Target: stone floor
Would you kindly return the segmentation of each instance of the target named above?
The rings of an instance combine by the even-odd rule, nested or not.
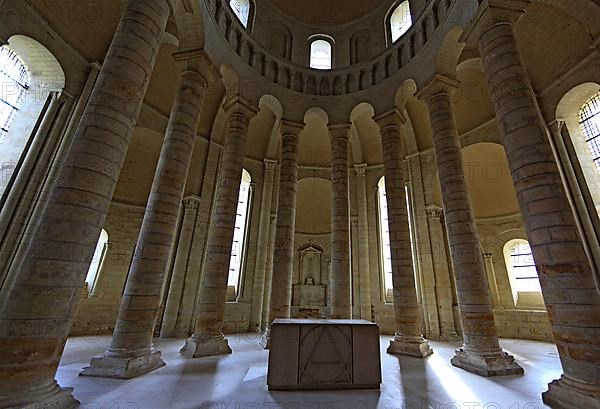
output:
[[[234,354],[229,356],[188,360],[177,352],[185,340],[157,340],[156,345],[163,353],[167,366],[137,379],[126,381],[77,376],[81,368],[88,365],[91,357],[104,351],[109,342],[109,337],[83,337],[69,339],[56,377],[61,385],[75,388],[74,394],[82,403],[82,409],[149,409],[153,408],[212,409],[417,409],[425,408],[446,409],[536,409],[544,407],[540,396],[550,381],[560,376],[562,370],[554,344],[516,340],[502,340],[503,347],[512,353],[525,370],[525,376],[485,379],[449,365],[454,349],[459,344],[431,342],[436,353],[425,360],[409,357],[398,358],[384,353],[391,337],[381,337],[383,383],[380,391],[296,392],[269,392],[266,387],[266,370],[268,353],[259,348],[257,334],[228,336]]]

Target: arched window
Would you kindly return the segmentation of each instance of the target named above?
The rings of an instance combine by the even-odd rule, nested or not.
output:
[[[512,240],[505,244],[504,249],[504,255],[508,272],[512,287],[513,293],[516,293],[518,299],[518,293],[541,293],[542,291],[537,271],[529,243],[525,240],[516,239],[518,240]]]
[[[228,301],[234,301],[238,297],[240,293],[241,275],[245,257],[246,240],[249,221],[249,213],[251,194],[251,176],[244,168],[241,181],[238,204],[235,223],[235,227],[233,240],[229,270],[228,283]]]
[[[318,38],[311,41],[310,46],[310,68],[325,70],[332,69],[333,65],[333,51],[332,42],[326,40],[322,38]]]
[[[229,4],[232,9],[244,27],[248,28],[249,23],[250,19],[251,4],[250,0],[230,0]]]
[[[0,86],[2,87],[0,95],[0,143],[3,142],[6,135],[16,115],[23,103],[26,92],[29,88],[30,78],[29,73],[27,68],[21,59],[16,53],[6,46],[0,47]]]
[[[588,146],[594,162],[600,171],[600,93],[598,93],[589,100],[586,103],[581,109],[579,116],[579,120],[585,134],[586,142]]]
[[[391,39],[391,43],[395,42],[404,34],[408,31],[412,24],[412,18],[410,10],[409,0],[405,0],[394,8],[389,17],[388,24],[389,34]]]
[[[381,252],[380,256],[382,261],[383,269],[384,296],[385,302],[393,302],[393,286],[392,271],[391,248],[391,242],[389,230],[388,211],[387,199],[385,183],[385,179],[383,176],[378,183],[378,204],[379,214],[380,236],[380,246]],[[411,254],[415,254],[414,250],[412,221],[408,189],[405,188],[411,241]],[[413,267],[417,264],[413,261]]]
[[[108,246],[108,233],[103,229],[100,236],[94,253],[93,258],[87,273],[85,281],[87,285],[89,294],[92,295],[95,289],[98,279],[99,273],[101,270],[106,254]]]

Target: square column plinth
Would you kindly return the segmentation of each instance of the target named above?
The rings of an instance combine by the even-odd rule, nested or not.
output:
[[[369,321],[357,320],[309,320],[277,319],[271,324],[271,340],[267,381],[269,390],[306,390],[329,389],[379,389],[381,382],[381,364],[378,325]]]

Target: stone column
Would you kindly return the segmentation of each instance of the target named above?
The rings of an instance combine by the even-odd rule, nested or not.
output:
[[[175,237],[180,207],[193,151],[206,81],[196,70],[187,70],[181,74],[179,89],[175,99],[154,179],[130,268],[111,344],[103,356],[94,358],[89,366],[80,375],[128,379],[142,375],[165,365],[160,356],[160,352],[153,349],[153,337],[155,322],[160,305],[163,283],[167,272],[170,253]]]
[[[454,341],[459,339],[456,327],[453,308],[454,302],[452,283],[448,266],[448,262],[445,243],[446,239],[443,228],[443,209],[435,205],[427,205],[426,209],[431,247],[435,280],[436,303],[438,308],[440,331],[440,340]]]
[[[458,82],[438,75],[421,93],[420,97],[427,103],[433,132],[433,140],[441,187],[445,213],[445,220],[454,270],[463,327],[464,346],[456,351],[456,355],[451,361],[453,365],[483,376],[522,374],[523,370],[512,357],[500,348],[494,318],[479,239],[477,231],[470,197],[463,169],[462,155],[451,100],[451,96],[457,87]]]
[[[0,348],[3,352],[0,361],[0,401],[6,407],[54,407],[69,408],[79,406],[68,389],[60,389],[54,378],[85,279],[111,200],[156,59],[169,15],[171,2],[162,0],[129,0],[105,59],[104,65],[60,173],[20,269],[0,309]]]
[[[179,238],[177,244],[175,260],[164,313],[164,317],[160,335],[162,337],[167,338],[176,336],[177,319],[179,314],[181,303],[189,261],[191,247],[200,199],[198,196],[192,195],[183,199],[183,218]]]
[[[391,354],[408,355],[424,358],[434,352],[422,335],[420,327],[419,308],[417,296],[412,254],[411,241],[405,185],[405,178],[402,160],[402,144],[400,131],[401,121],[400,114],[394,110],[374,117],[381,131],[383,153],[386,195],[388,210],[388,219],[390,239],[395,323],[396,327],[395,335],[387,351]]]
[[[332,160],[331,172],[332,190],[331,254],[331,319],[350,319],[352,315],[351,288],[350,253],[349,185],[349,169],[348,156],[350,123],[341,125],[334,125],[329,127],[331,144]]]
[[[181,351],[184,356],[194,358],[231,353],[232,352],[222,332],[229,270],[236,215],[249,124],[250,118],[256,114],[256,110],[248,105],[239,98],[234,98],[223,107],[229,116],[229,124],[225,143],[215,201],[212,214],[211,228],[207,245],[205,260],[198,297],[197,315],[194,333],[187,341]]]
[[[265,348],[269,348],[270,325],[275,318],[290,318],[292,298],[292,281],[294,254],[294,245],[298,167],[298,137],[305,124],[284,120],[282,126],[281,161],[279,183],[279,196],[277,210],[277,221],[274,248],[273,271],[271,281],[271,294],[269,308],[269,319],[260,344]]]
[[[492,302],[492,305],[494,309],[498,308],[502,309],[502,307],[498,287],[495,275],[494,267],[493,262],[493,253],[483,253],[485,267],[487,280]]]
[[[548,133],[516,41],[513,24],[521,16],[529,1],[511,1],[486,0],[481,4],[476,25],[466,33],[469,41],[478,43],[494,106],[526,229],[539,275],[545,301],[564,372],[560,380],[552,382],[543,396],[545,403],[556,408],[600,408],[600,297],[598,273],[593,270],[586,255],[549,141]]]
[[[253,295],[251,316],[250,327],[260,331],[262,324],[262,311],[264,307],[264,296],[266,284],[265,277],[266,279],[267,263],[271,228],[270,221],[271,208],[273,192],[273,187],[275,172],[277,165],[277,161],[271,160],[264,160],[264,170],[261,205],[260,220],[260,225],[258,241],[258,249],[254,279]]]
[[[367,185],[366,180],[367,164],[360,164],[355,166],[357,186],[358,228],[358,254],[360,297],[360,316],[362,319],[371,320],[371,308],[372,308],[370,279],[369,256],[368,207],[367,209]]]
[[[271,213],[270,220],[270,236],[268,244],[267,257],[267,266],[264,285],[265,285],[263,297],[262,325],[262,329],[266,331],[269,321],[271,288],[273,269],[274,251],[277,220],[276,213]],[[271,206],[276,208],[276,205]]]

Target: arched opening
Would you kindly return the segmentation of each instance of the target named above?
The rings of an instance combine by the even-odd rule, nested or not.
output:
[[[393,298],[392,260],[391,257],[391,238],[389,229],[387,197],[385,183],[385,176],[379,180],[377,190],[379,225],[379,232],[380,256],[382,268],[384,297],[385,303],[393,303]],[[414,258],[415,252],[413,239],[414,233],[409,193],[408,189],[405,189],[408,219],[411,242],[411,253],[413,256],[413,269],[415,269],[415,283],[418,283],[418,277],[416,277],[416,264]]]
[[[46,114],[50,112],[50,107],[57,99],[65,84],[64,72],[56,59],[43,45],[28,37],[20,35],[15,35],[9,39],[8,45],[0,47],[0,84],[2,88],[0,100],[0,193],[3,197],[0,201],[0,208],[5,201],[30,149],[35,145],[37,135],[41,128],[42,121]],[[40,133],[40,137],[46,137]]]
[[[86,276],[85,282],[87,287],[87,291],[89,295],[94,295],[100,272],[102,268],[106,255],[108,247],[109,239],[107,231],[103,229],[101,232],[91,263]]]
[[[515,302],[516,308],[544,308],[544,302],[538,274],[529,243],[525,240],[521,239],[515,239],[507,242],[504,247],[504,257]]]
[[[587,101],[580,110],[579,117],[579,122],[584,132],[585,138],[592,160],[596,166],[598,171],[600,172],[600,92],[599,92]]]
[[[310,68],[324,70],[328,70],[333,68],[333,44],[331,40],[322,36],[317,37],[312,39],[310,43],[310,60],[309,64]]]
[[[234,13],[245,28],[249,28],[251,23],[251,19],[253,8],[253,3],[249,0],[230,0],[229,4]]]
[[[412,16],[411,16],[409,0],[405,0],[395,6],[390,13],[387,22],[388,41],[390,41],[390,45],[394,43],[408,31],[412,25]]]
[[[250,204],[252,191],[252,181],[251,176],[247,170],[243,169],[238,199],[238,203],[236,215],[235,225],[229,269],[227,302],[235,302],[240,295],[241,291],[242,276],[247,244],[247,235],[249,223]]]

